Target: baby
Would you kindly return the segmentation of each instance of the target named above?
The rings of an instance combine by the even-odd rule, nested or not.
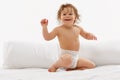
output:
[[[80,44],[79,39],[79,35],[86,39],[91,40],[97,40],[96,36],[95,36],[91,33],[85,31],[82,27],[75,24],[78,19],[79,21],[79,15],[77,9],[71,4],[62,4],[59,10],[58,11],[57,17],[61,24],[62,25],[60,25],[55,28],[50,32],[49,33],[47,28],[48,22],[48,20],[46,19],[42,19],[40,23],[41,23],[42,29],[42,31],[44,39],[48,41],[53,39],[57,36],[61,50],[61,54],[58,60],[53,64],[49,67],[48,71],[51,72],[56,72],[57,69],[63,67],[61,68],[65,68],[67,70],[81,70],[93,68],[95,67],[95,64],[91,61],[85,58],[79,58],[78,53],[79,55]]]

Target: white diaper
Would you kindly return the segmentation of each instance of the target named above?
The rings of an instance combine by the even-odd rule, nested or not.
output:
[[[76,68],[78,59],[79,59],[79,51],[66,50],[62,49],[61,50],[61,55],[64,54],[68,53],[69,54],[72,56],[72,63],[70,67],[71,68]]]

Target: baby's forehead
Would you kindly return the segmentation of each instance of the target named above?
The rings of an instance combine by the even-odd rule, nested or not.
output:
[[[74,12],[73,8],[69,7],[64,7],[66,8],[63,8],[62,12],[64,13],[68,13],[71,12],[69,13]]]

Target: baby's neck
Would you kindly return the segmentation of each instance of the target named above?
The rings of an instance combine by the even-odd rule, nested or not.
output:
[[[75,26],[73,25],[63,25],[64,28],[71,29]]]

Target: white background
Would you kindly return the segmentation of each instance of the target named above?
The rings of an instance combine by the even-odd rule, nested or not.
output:
[[[97,36],[98,40],[120,40],[120,35],[119,37],[120,31],[119,29],[120,25],[120,4],[119,6],[120,2],[119,0],[0,0],[0,60],[2,60],[2,47],[4,42],[9,41],[17,41],[36,42],[47,42],[43,39],[42,34],[42,29],[40,23],[39,23],[42,18],[46,18],[50,21],[49,22],[48,28],[50,32],[55,26],[59,25],[56,18],[57,18],[57,11],[62,3],[71,3],[78,9],[79,13],[81,16],[80,18],[81,20],[79,24],[80,25],[87,31],[91,32]],[[81,41],[85,41],[82,37],[81,40]],[[51,41],[58,41],[55,39]]]

